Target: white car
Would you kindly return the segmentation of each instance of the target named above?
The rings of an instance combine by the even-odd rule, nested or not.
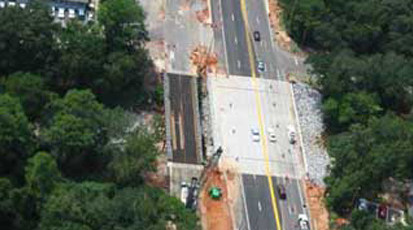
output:
[[[276,142],[276,138],[275,131],[273,128],[268,128],[268,137],[270,142]]]
[[[257,66],[258,72],[261,73],[265,72],[265,65],[263,61],[258,61]]]
[[[299,214],[298,217],[298,222],[300,229],[301,230],[308,230],[310,229],[309,225],[309,221],[307,215],[305,214]]]
[[[79,16],[84,16],[85,15],[85,11],[83,9],[79,9],[78,12]]]
[[[295,130],[293,126],[289,126],[288,129],[288,138],[290,143],[293,144],[296,142],[296,134]]]
[[[75,18],[75,10],[73,9],[69,9],[69,12],[68,17],[71,19]]]
[[[65,9],[63,8],[58,8],[58,10],[57,17],[61,19],[63,19],[65,16]]]
[[[252,140],[255,142],[259,142],[260,140],[260,133],[258,129],[254,128],[252,129],[251,130]]]

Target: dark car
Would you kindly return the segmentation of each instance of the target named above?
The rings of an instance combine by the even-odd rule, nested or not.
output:
[[[281,199],[285,200],[286,198],[286,190],[284,186],[285,185],[279,184],[277,187],[278,192],[280,199]]]
[[[387,219],[388,211],[388,207],[386,205],[382,204],[380,205],[379,205],[378,209],[378,213],[377,213],[379,218],[385,220]]]
[[[261,40],[260,35],[261,34],[257,31],[254,31],[253,36],[255,41],[260,41]]]

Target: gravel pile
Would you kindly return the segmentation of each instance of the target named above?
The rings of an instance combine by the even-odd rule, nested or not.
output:
[[[319,92],[302,83],[298,83],[293,85],[294,96],[303,140],[304,153],[307,163],[308,175],[309,179],[320,186],[324,186],[323,178],[327,175],[327,167],[329,164],[329,157],[322,143],[323,142],[321,136],[324,129],[322,118],[321,103],[322,96]]]

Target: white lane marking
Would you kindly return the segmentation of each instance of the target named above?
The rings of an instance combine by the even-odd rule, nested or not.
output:
[[[223,37],[223,42],[225,53],[224,51],[225,60],[226,70],[226,74],[228,74],[229,65],[228,62],[227,48],[226,43],[226,38],[224,26],[224,24],[223,22],[221,27],[220,25],[222,31]],[[222,2],[221,1],[223,0],[220,0],[218,1],[219,5],[221,21],[223,20],[223,10],[221,6],[222,6]]]
[[[231,18],[233,22],[235,19],[234,14],[231,14]]]
[[[262,209],[261,202],[259,200],[258,202],[258,209],[261,213]]]
[[[259,16],[258,18],[257,16],[256,20],[259,25],[260,23]]]
[[[243,179],[240,184],[241,184],[241,188],[243,200],[243,204],[245,208],[246,219],[247,223],[247,229],[249,230],[251,229],[250,224],[248,210],[247,206],[246,199],[244,191],[245,191],[244,188]]]
[[[297,193],[299,193],[300,201],[302,205],[306,205],[305,204],[302,194],[301,183],[300,185],[299,180],[294,180],[296,181],[299,192]]]
[[[296,57],[294,57],[295,63],[298,67],[298,61]]]
[[[234,40],[237,45],[238,43],[238,41],[236,36],[235,35],[235,40]]]
[[[240,60],[237,60],[237,65],[239,70],[241,66],[241,64]]]

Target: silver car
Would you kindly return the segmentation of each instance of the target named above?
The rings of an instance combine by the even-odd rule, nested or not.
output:
[[[257,66],[258,72],[261,73],[265,72],[265,63],[262,61],[258,61]]]

